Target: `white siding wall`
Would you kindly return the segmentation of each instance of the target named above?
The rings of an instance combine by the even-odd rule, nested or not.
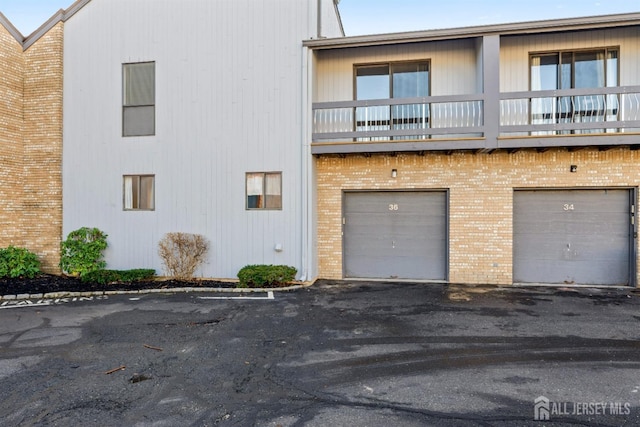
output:
[[[549,34],[507,37],[501,38],[501,62],[500,69],[501,91],[505,92],[530,90],[529,85],[529,54],[535,52],[566,50],[573,50],[597,47],[620,47],[620,85],[640,85],[640,76],[637,72],[640,66],[640,26],[621,29],[599,30],[553,34]]]
[[[482,88],[477,86],[477,76],[478,70],[476,42],[472,39],[374,47],[330,50],[317,52],[318,63],[316,71],[317,77],[314,89],[314,102],[344,101],[353,99],[354,65],[359,64],[429,59],[431,63],[431,95],[454,95],[479,93]]]
[[[305,276],[309,263],[302,265],[305,235],[302,226],[302,212],[307,209],[303,175],[309,173],[302,164],[303,94],[304,89],[302,40],[315,36],[314,2],[294,0],[93,0],[66,23],[64,54],[64,235],[81,226],[96,226],[109,234],[108,268],[162,268],[157,252],[158,241],[167,232],[179,231],[203,234],[212,242],[209,261],[197,274],[207,277],[235,277],[238,270],[248,263],[273,263],[293,265]],[[122,63],[156,61],[156,136],[122,138]],[[245,211],[245,173],[249,171],[283,171],[283,211]],[[152,212],[123,212],[122,178],[123,174],[156,174],[156,209]],[[273,250],[278,242],[285,249],[279,253]]]
[[[333,0],[315,0],[321,2],[322,19],[321,24],[321,35],[324,37],[339,37],[343,36],[342,31],[342,27],[340,21],[339,14],[337,11]]]

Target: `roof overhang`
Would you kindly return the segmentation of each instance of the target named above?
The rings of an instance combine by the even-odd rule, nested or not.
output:
[[[514,23],[455,28],[410,32],[357,36],[337,38],[313,39],[304,41],[302,45],[314,50],[321,50],[386,45],[404,43],[415,43],[429,41],[446,40],[481,37],[492,35],[521,35],[609,28],[633,26],[640,25],[640,13],[630,13],[624,14],[608,15]]]

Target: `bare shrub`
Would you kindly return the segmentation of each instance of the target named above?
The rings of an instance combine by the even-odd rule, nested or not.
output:
[[[210,245],[203,235],[178,232],[167,233],[160,241],[158,252],[168,274],[169,275],[178,279],[186,279],[193,278],[194,272],[204,261]]]

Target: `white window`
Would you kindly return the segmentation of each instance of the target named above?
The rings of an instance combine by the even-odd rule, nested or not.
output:
[[[282,210],[282,176],[281,172],[253,172],[246,174],[246,209],[252,210],[256,209],[271,210]]]
[[[123,64],[123,136],[142,136],[155,135],[155,62]]]
[[[124,210],[155,210],[155,175],[125,175],[123,178],[123,204]]]

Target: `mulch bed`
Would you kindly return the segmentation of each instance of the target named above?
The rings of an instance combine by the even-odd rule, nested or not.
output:
[[[126,290],[164,289],[188,287],[196,288],[200,287],[204,288],[208,287],[221,288],[235,288],[237,284],[232,282],[225,282],[213,280],[196,279],[191,281],[167,280],[149,280],[130,283],[116,283],[105,285],[83,282],[78,278],[74,277],[42,274],[32,279],[24,278],[11,279],[5,278],[0,278],[0,295],[35,294],[41,294],[53,292],[90,292]]]

